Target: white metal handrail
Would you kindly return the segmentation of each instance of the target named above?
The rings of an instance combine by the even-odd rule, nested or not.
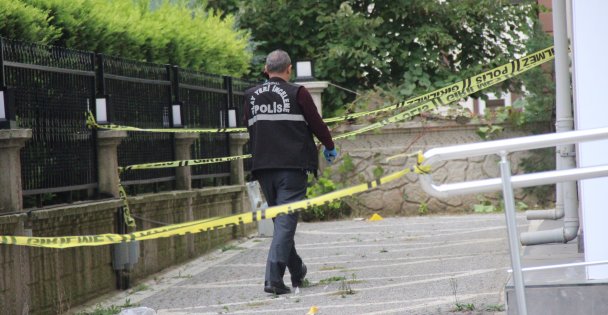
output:
[[[432,149],[424,153],[424,165],[431,165],[436,162],[478,156],[497,154],[503,151],[508,153],[555,146],[559,145],[590,141],[608,139],[608,128],[600,128],[596,129],[580,130],[575,131],[549,134],[484,142],[437,148]],[[513,188],[528,187],[589,178],[608,176],[608,165],[591,167],[517,175],[511,177]],[[437,185],[433,181],[432,176],[428,174],[419,176],[422,188],[427,193],[435,197],[444,198],[466,194],[488,192],[501,190],[501,178],[487,179]]]
[[[535,271],[549,270],[554,269],[567,268],[583,266],[588,266],[601,265],[608,264],[608,260],[604,260],[600,261],[597,261],[583,262],[563,264],[551,265],[539,266],[533,267],[521,268],[522,272]],[[514,270],[510,269],[506,272],[512,273],[513,271]]]
[[[445,198],[465,194],[497,191],[502,189],[505,207],[505,213],[513,275],[518,311],[519,315],[527,315],[524,280],[519,251],[520,242],[517,232],[513,188],[528,187],[584,179],[608,176],[608,165],[536,173],[512,176],[507,154],[514,152],[597,140],[608,139],[608,128],[593,129],[573,131],[477,143],[431,149],[424,154],[424,166],[431,166],[434,162],[485,155],[498,154],[501,159],[499,163],[501,178],[486,179],[439,185],[434,185],[431,174],[426,174],[419,177],[423,190],[434,197]]]

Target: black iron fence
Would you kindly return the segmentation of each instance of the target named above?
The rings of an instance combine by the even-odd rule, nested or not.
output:
[[[188,127],[196,128],[201,127],[220,128],[226,126],[227,118],[227,111],[230,107],[229,90],[230,78],[181,69],[176,69],[178,79],[178,101],[183,104],[184,122]],[[194,144],[193,154],[192,158],[198,158],[221,157],[229,155],[229,141],[228,134],[201,134]],[[194,180],[215,177],[229,177],[229,165],[223,164],[215,164],[196,166],[192,168],[192,175]]]
[[[24,195],[37,195],[39,206],[44,199],[60,195],[62,200],[93,198],[96,193],[97,179],[96,143],[93,130],[86,128],[84,114],[89,108],[94,111],[96,98],[106,98],[108,122],[146,128],[172,127],[171,105],[182,104],[182,124],[187,128],[228,127],[228,110],[236,109],[236,126],[243,126],[242,118],[243,91],[256,83],[249,81],[199,72],[168,65],[160,65],[62,48],[0,38],[0,88],[4,91],[7,120],[0,120],[0,128],[32,128],[33,137],[22,151],[22,182]],[[118,162],[121,166],[143,163],[174,160],[173,135],[168,133],[130,133],[118,148]],[[202,134],[195,143],[192,158],[228,156],[229,138],[227,134]],[[121,179],[126,186],[164,182],[173,183],[174,169],[134,171],[123,175]],[[229,177],[229,166],[225,163],[193,167],[193,179],[219,179]]]

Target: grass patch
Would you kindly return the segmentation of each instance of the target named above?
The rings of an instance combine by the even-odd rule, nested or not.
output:
[[[231,250],[243,250],[244,248],[236,245],[230,244],[231,245],[226,245],[221,247],[221,251],[224,252]]]
[[[268,302],[259,301],[257,302],[251,302],[247,304],[245,304],[249,307],[259,307],[264,306],[268,304]]]
[[[346,268],[342,266],[324,266],[319,269],[321,271],[342,270],[343,270]]]
[[[456,303],[455,306],[454,311],[457,312],[470,311],[474,311],[475,309],[475,308],[474,304],[470,303]]]
[[[122,309],[120,306],[112,305],[108,307],[101,307],[101,305],[97,305],[95,309],[93,311],[89,312],[82,312],[75,314],[78,315],[114,315],[119,313]]]
[[[138,304],[132,304],[130,300],[131,299],[126,299],[124,304],[119,306],[113,305],[107,307],[103,307],[99,304],[97,305],[96,306],[94,310],[90,312],[82,312],[75,314],[78,315],[112,315],[119,314],[122,310],[123,308],[127,308],[131,307],[138,306]]]
[[[193,277],[193,275],[191,274],[186,274],[182,275],[181,271],[179,271],[178,275],[173,277],[175,279],[189,279]]]
[[[346,280],[346,278],[342,276],[334,276],[327,278],[323,279],[318,282],[314,283],[315,282],[310,282],[308,279],[304,279],[301,286],[303,288],[312,287],[320,285],[327,285],[332,283]]]
[[[136,286],[130,291],[130,294],[133,294],[138,292],[145,291],[151,289],[149,288],[151,287],[144,283],[141,283]]]
[[[345,280],[347,279],[342,279],[340,285],[339,290],[333,294],[335,295],[342,296],[340,297],[344,298],[348,295],[352,295],[356,293],[355,292],[351,287],[349,281]]]
[[[497,304],[493,305],[487,305],[485,308],[486,311],[495,312],[500,312],[505,311],[505,309],[504,305],[500,304]]]
[[[321,285],[324,285],[329,284],[334,282],[345,281],[346,279],[346,277],[342,276],[335,276],[327,278],[326,278],[319,281],[320,286]]]

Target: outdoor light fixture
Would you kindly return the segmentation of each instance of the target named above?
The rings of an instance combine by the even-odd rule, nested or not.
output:
[[[236,113],[236,109],[229,109],[228,112],[228,126],[229,128],[233,128],[237,127]]]
[[[182,127],[181,110],[181,104],[175,104],[173,105],[172,106],[172,121],[173,127]]]
[[[4,91],[0,91],[0,121],[4,121],[7,120],[5,102],[4,95]]]
[[[312,61],[297,61],[296,64],[296,81],[301,81],[312,80],[314,79],[313,74],[313,72]]]
[[[95,103],[95,111],[97,122],[98,123],[108,123],[107,108],[107,102],[106,98],[96,98]]]
[[[6,129],[17,128],[17,123],[16,123],[14,106],[15,100],[15,93],[11,90],[7,90],[5,86],[4,88],[0,88],[0,129]]]

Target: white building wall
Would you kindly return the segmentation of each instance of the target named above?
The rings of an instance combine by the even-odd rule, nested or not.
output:
[[[585,1],[572,1],[572,22],[573,36],[572,40],[575,113],[575,128],[579,130],[603,127],[608,127],[605,91],[608,84],[608,59],[603,56],[608,49],[608,42],[597,36],[608,30],[608,20],[605,15],[608,10],[608,1],[602,0],[587,0]],[[608,178],[599,178],[580,181],[579,190],[579,197],[582,216],[584,236],[585,260],[589,261],[608,260],[608,207],[608,195],[607,191],[608,183]],[[577,146],[577,160],[579,167],[583,167],[608,164],[608,140],[583,143]],[[592,279],[608,279],[608,265],[587,267],[587,278]]]

